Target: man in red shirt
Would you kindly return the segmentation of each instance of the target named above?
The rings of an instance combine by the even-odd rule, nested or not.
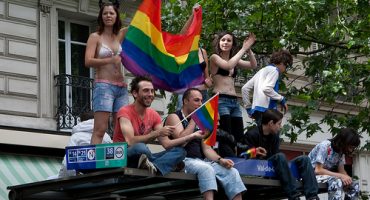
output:
[[[135,167],[147,169],[154,175],[158,170],[163,176],[174,169],[177,164],[183,160],[186,154],[184,149],[180,146],[178,147],[181,141],[173,142],[169,145],[161,143],[167,150],[153,154],[145,144],[158,138],[160,142],[162,141],[173,133],[175,126],[162,126],[161,119],[158,113],[150,107],[154,99],[154,88],[151,79],[148,77],[139,76],[132,80],[131,85],[131,92],[135,100],[132,104],[122,107],[117,114],[117,119],[113,139],[114,142],[128,142],[128,150],[127,154],[128,160],[128,167]]]

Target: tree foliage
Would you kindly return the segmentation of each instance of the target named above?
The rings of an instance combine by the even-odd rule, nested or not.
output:
[[[201,44],[208,52],[212,52],[211,46],[213,35],[219,31],[225,30],[232,31],[242,42],[249,32],[256,33],[257,41],[252,50],[260,57],[268,56],[274,51],[281,48],[289,49],[291,53],[300,58],[303,62],[296,63],[290,73],[294,74],[301,73],[289,79],[285,79],[284,91],[288,98],[303,102],[303,106],[290,106],[291,117],[283,128],[285,134],[294,142],[299,134],[306,134],[307,138],[322,130],[319,125],[326,124],[334,135],[342,127],[352,127],[363,133],[370,135],[370,111],[369,107],[370,85],[370,63],[368,59],[370,51],[370,11],[369,0],[344,0],[328,1],[318,0],[314,1],[302,0],[245,0],[241,1],[229,0],[189,0],[185,1],[173,0],[167,0],[162,9],[163,25],[168,32],[179,32],[191,12],[192,6],[198,1],[203,9],[203,26],[201,40]],[[310,122],[310,113],[321,110],[325,107],[326,111],[325,116],[319,123]],[[335,111],[345,106],[351,109],[342,114]],[[306,84],[299,87],[295,83],[299,80],[305,80]],[[259,62],[260,68],[266,64]],[[365,145],[368,149],[370,144]]]

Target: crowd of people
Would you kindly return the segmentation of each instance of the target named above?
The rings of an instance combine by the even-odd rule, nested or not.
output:
[[[117,5],[106,3],[101,5],[98,18],[98,31],[90,35],[87,43],[85,61],[86,66],[94,68],[96,72],[93,101],[94,119],[87,121],[92,132],[91,144],[98,144],[107,141],[105,132],[108,125],[109,115],[113,115],[114,129],[113,142],[126,142],[128,146],[127,156],[128,160],[128,167],[147,169],[151,174],[165,175],[174,170],[182,170],[186,173],[193,174],[198,178],[200,191],[205,199],[213,199],[219,182],[229,199],[242,199],[242,195],[246,188],[232,160],[226,157],[241,157],[267,160],[272,163],[277,176],[288,199],[300,199],[301,194],[297,187],[297,181],[290,170],[286,156],[279,151],[280,141],[279,133],[282,125],[283,114],[278,109],[279,104],[284,113],[288,111],[287,100],[279,91],[280,76],[293,65],[293,58],[288,50],[278,50],[271,55],[270,64],[260,69],[242,88],[242,102],[249,116],[256,122],[256,126],[244,132],[242,112],[243,108],[239,103],[234,84],[238,69],[257,69],[257,63],[252,47],[257,38],[252,32],[247,36],[239,49],[234,34],[230,32],[220,32],[215,38],[213,45],[214,51],[209,58],[205,49],[199,48],[199,60],[204,66],[204,86],[199,88],[189,88],[180,96],[177,111],[168,115],[162,124],[161,116],[151,106],[155,96],[155,89],[149,76],[139,76],[134,78],[130,84],[130,91],[134,101],[129,105],[127,85],[124,81],[121,65],[121,45],[127,29],[121,27]],[[319,199],[317,176],[328,181],[329,200],[340,200],[344,190],[349,199],[357,199],[359,195],[359,184],[349,176],[344,169],[343,155],[350,155],[360,144],[360,137],[354,129],[344,128],[334,138],[326,140],[315,146],[308,156],[304,155],[297,157],[290,161],[296,165],[303,184],[303,195],[310,200]],[[228,140],[219,139],[217,151],[203,142],[207,134],[200,130],[189,114],[201,106],[208,93],[208,88],[212,94],[219,93],[219,128]],[[164,148],[163,152],[152,153],[147,145],[156,139]],[[255,152],[248,156],[244,152]],[[242,60],[247,55],[250,60]]]

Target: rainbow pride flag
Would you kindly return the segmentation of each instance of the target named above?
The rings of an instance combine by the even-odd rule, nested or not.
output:
[[[200,8],[194,11],[194,17],[188,28],[184,34],[173,34],[162,31],[161,22],[161,0],[144,0],[138,9],[129,27],[124,40],[121,45],[123,49],[121,54],[123,66],[136,76],[143,75],[148,75],[152,78],[154,87],[158,89],[163,89],[172,92],[179,91],[202,84],[204,81],[203,68],[199,65],[198,48],[198,44],[200,36],[202,23],[202,9]]]
[[[206,102],[194,112],[191,116],[192,118],[200,129],[205,132],[208,131],[211,133],[205,138],[204,143],[210,146],[214,146],[216,142],[217,127],[218,121],[218,99],[219,95],[218,93],[211,98],[211,99]]]

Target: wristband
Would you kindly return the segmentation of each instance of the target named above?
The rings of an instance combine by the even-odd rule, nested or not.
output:
[[[223,157],[219,157],[216,162],[219,163],[220,163],[220,161],[222,158]]]

